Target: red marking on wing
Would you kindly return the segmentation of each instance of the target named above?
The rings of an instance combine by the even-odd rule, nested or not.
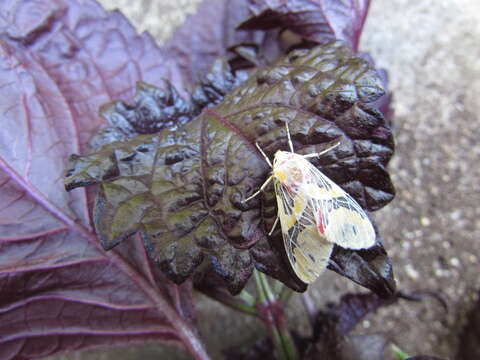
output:
[[[292,195],[296,195],[298,191],[298,185],[293,183],[294,184],[288,184],[290,185],[284,184],[284,185],[288,193]]]
[[[321,235],[323,235],[325,231],[322,215],[321,210],[318,211],[317,222],[317,229]]]

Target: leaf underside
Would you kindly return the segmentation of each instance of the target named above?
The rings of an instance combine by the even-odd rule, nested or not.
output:
[[[63,184],[64,170],[69,155],[86,151],[89,139],[103,122],[97,114],[101,105],[117,99],[128,99],[134,95],[136,80],[145,79],[160,84],[162,78],[168,78],[182,89],[178,67],[167,59],[148,34],[139,35],[119,12],[107,13],[93,0],[47,0],[27,1],[5,0],[0,2],[0,109],[2,116],[2,128],[0,132],[0,359],[27,359],[49,356],[56,353],[109,345],[149,342],[166,342],[181,346],[186,336],[181,332],[193,326],[191,297],[192,283],[186,282],[180,286],[169,283],[147,256],[141,238],[137,236],[108,253],[102,249],[92,228],[88,193],[82,190],[66,194]]]
[[[289,1],[281,0],[248,0],[249,8],[254,15],[239,26],[240,29],[261,29],[284,28],[292,31],[304,39],[318,43],[322,43],[337,39],[343,40],[353,49],[357,51],[360,36],[368,11],[370,0],[293,0]]]

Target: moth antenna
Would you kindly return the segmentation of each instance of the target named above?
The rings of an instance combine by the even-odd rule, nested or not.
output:
[[[255,142],[255,144],[257,148],[263,156],[268,164],[269,164],[270,167],[273,168],[273,166],[270,160],[265,153],[261,148],[258,143],[259,142]]]
[[[294,153],[293,143],[292,142],[290,133],[288,124],[289,123],[285,122],[287,136],[289,147],[292,153]]]
[[[304,158],[307,158],[318,157],[332,150],[337,147],[342,143],[340,141],[332,146],[318,153],[314,153],[303,155]]]

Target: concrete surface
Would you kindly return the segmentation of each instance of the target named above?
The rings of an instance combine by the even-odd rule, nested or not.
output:
[[[478,115],[480,111],[480,39],[480,2],[476,0],[393,0],[389,1],[373,0],[371,10],[361,42],[361,49],[370,51],[380,66],[388,69],[394,94],[395,116],[394,120],[397,151],[389,169],[398,193],[394,202],[375,215],[393,263],[399,287],[404,290],[429,289],[442,291],[448,300],[449,313],[431,299],[420,303],[402,303],[382,310],[364,321],[358,332],[388,331],[395,343],[409,354],[427,353],[452,359],[457,347],[457,334],[465,322],[465,314],[473,303],[480,285],[480,207],[480,166],[480,131]],[[186,13],[194,12],[196,0],[100,0],[109,9],[119,7],[140,31],[148,30],[160,41],[164,40],[174,27],[182,22]],[[218,359],[220,346],[240,343],[243,339],[261,334],[260,324],[254,319],[242,316],[198,295],[198,312],[207,347]],[[59,357],[55,359],[99,360],[104,359],[180,359],[186,356],[159,345],[89,352]],[[330,272],[310,289],[310,293],[318,304],[334,300],[347,291],[363,291],[360,287]],[[292,322],[305,330],[306,321],[297,295],[291,303],[290,316]]]

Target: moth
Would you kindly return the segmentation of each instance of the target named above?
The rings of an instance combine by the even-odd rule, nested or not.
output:
[[[321,152],[304,155],[295,153],[288,126],[286,122],[287,139],[290,151],[277,151],[274,156],[273,164],[256,142],[256,146],[272,169],[271,175],[256,192],[244,200],[245,203],[258,195],[273,181],[277,202],[278,214],[274,224],[269,233],[271,236],[279,220],[286,253],[293,270],[300,280],[306,283],[311,283],[321,274],[328,264],[334,244],[345,248],[358,250],[372,247],[375,243],[376,235],[373,225],[360,205],[346,192],[314,166],[308,159],[319,156],[337,147],[340,142]]]

